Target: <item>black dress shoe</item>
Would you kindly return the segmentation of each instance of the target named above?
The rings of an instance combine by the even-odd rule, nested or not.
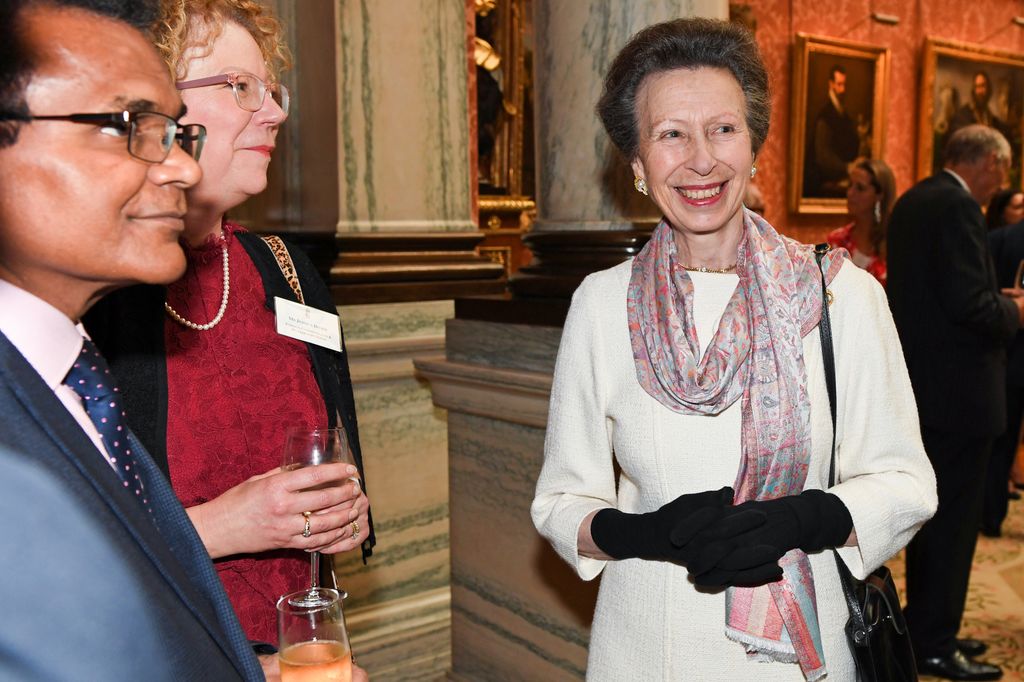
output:
[[[988,645],[979,640],[971,638],[957,638],[955,641],[956,648],[967,657],[976,657],[985,653],[988,649]]]
[[[1021,493],[1015,490],[1008,492],[1008,498],[1013,501],[1017,501],[1022,499]]]
[[[947,679],[972,681],[999,680],[1002,676],[1002,670],[997,666],[970,661],[957,649],[950,656],[928,658],[918,661],[918,672],[923,675],[930,675]]]
[[[994,527],[983,524],[979,529],[979,531],[983,536],[991,538],[1001,538],[1001,529],[998,527]]]

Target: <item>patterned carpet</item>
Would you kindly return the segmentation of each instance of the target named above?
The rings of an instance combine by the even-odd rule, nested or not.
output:
[[[1003,682],[1024,682],[1024,501],[1011,502],[1010,515],[1002,529],[1003,537],[994,539],[979,535],[961,636],[980,639],[990,645],[990,650],[978,660],[1001,666],[1004,671]],[[903,593],[904,562],[900,556],[888,563],[902,595]],[[921,681],[934,681],[940,678],[922,677]]]

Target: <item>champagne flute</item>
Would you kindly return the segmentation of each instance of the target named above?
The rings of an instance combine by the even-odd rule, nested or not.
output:
[[[308,429],[296,428],[288,430],[283,459],[283,467],[288,470],[329,463],[341,462],[355,465],[345,430],[341,427],[330,429]],[[292,598],[301,600],[298,605],[309,607],[324,603],[328,599],[325,593],[333,591],[319,587],[320,553],[313,550],[310,554],[311,569],[309,590],[291,595]],[[313,488],[327,487],[338,484],[328,483]]]
[[[312,682],[316,681],[351,682],[352,670],[351,650],[345,625],[341,594],[335,590],[322,588],[323,603],[308,605],[302,603],[308,592],[300,591],[282,596],[277,602],[279,657],[281,682]]]

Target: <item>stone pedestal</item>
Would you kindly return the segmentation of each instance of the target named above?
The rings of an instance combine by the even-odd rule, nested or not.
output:
[[[444,319],[453,315],[450,301],[341,306],[339,311],[345,327],[370,499],[379,543],[365,566],[356,551],[336,558],[335,570],[338,583],[351,594],[346,603],[346,617],[355,654],[374,680],[436,680],[450,664],[450,628],[447,434],[443,411],[432,406],[428,384],[414,375],[413,360],[444,355]]]

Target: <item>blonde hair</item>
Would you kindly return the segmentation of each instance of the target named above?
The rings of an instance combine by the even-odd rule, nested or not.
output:
[[[253,38],[257,44],[272,80],[277,80],[281,72],[291,67],[291,54],[283,38],[283,28],[277,18],[258,0],[161,0],[161,13],[153,31],[155,44],[168,66],[174,79],[179,80],[184,77],[188,66],[182,58],[190,48],[202,46],[205,50],[201,55],[208,54],[226,22],[234,22],[246,30]]]

